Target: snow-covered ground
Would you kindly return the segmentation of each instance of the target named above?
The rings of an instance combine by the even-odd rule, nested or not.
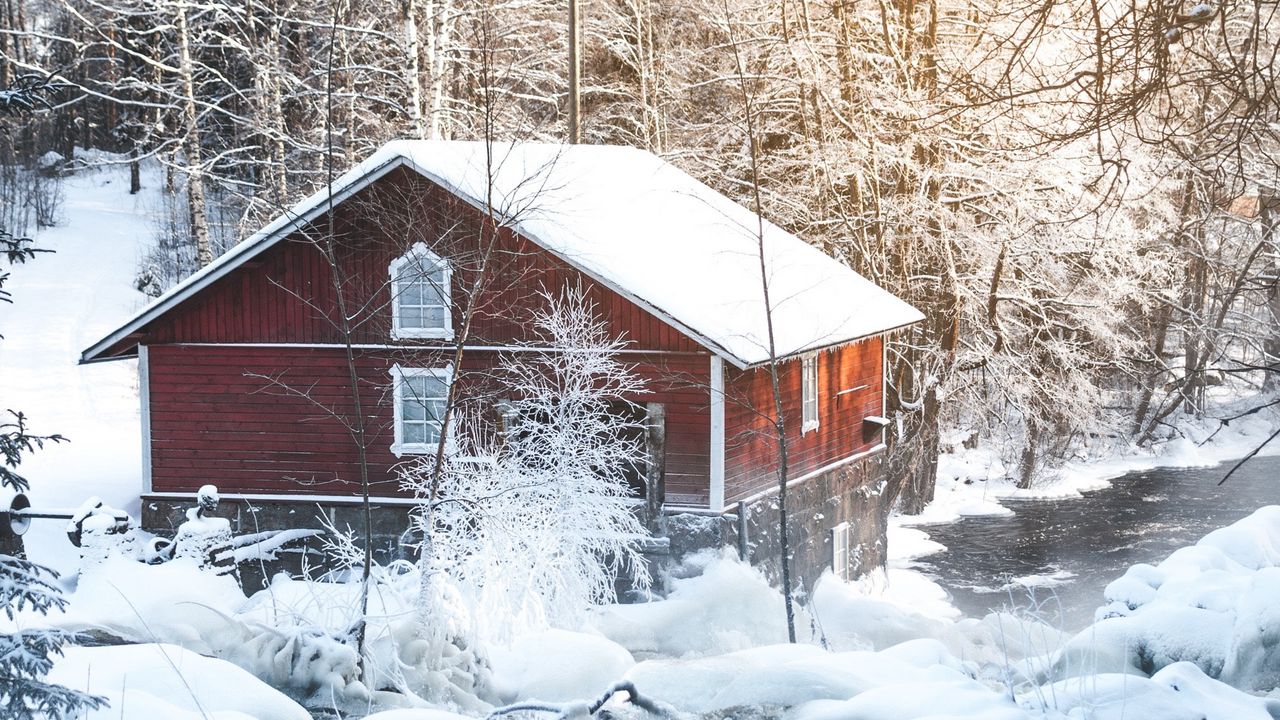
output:
[[[499,704],[533,702],[575,708],[619,682],[631,683],[644,698],[680,717],[745,717],[991,720],[1068,720],[1274,720],[1280,716],[1280,614],[1274,601],[1280,592],[1280,506],[1266,508],[1154,566],[1136,566],[1107,589],[1111,602],[1094,625],[1071,637],[1034,619],[1005,613],[963,619],[938,600],[905,602],[825,576],[799,619],[799,644],[786,644],[782,599],[757,572],[729,556],[704,555],[694,560],[703,573],[675,581],[670,598],[644,604],[601,606],[580,626],[527,633],[502,648],[433,647],[413,612],[420,583],[407,567],[383,576],[371,603],[369,686],[356,679],[354,651],[338,639],[351,627],[357,586],[283,579],[248,599],[229,581],[181,560],[154,567],[119,558],[87,571],[64,614],[18,617],[18,625],[46,623],[69,629],[105,629],[130,644],[71,651],[52,674],[61,683],[107,695],[114,705],[92,718],[215,717],[303,718],[299,702],[387,720],[434,720],[483,716]],[[640,717],[617,696],[612,706],[625,717]]]
[[[1235,420],[1224,426],[1214,418],[1176,420],[1176,438],[1154,443],[1151,447],[1130,447],[1121,451],[1087,459],[1078,459],[1051,470],[1027,489],[1016,488],[1013,470],[1006,467],[998,452],[987,445],[967,450],[957,443],[940,456],[935,498],[919,515],[899,515],[894,518],[894,525],[901,527],[949,523],[964,517],[1012,514],[1000,501],[1008,499],[1060,499],[1078,497],[1081,492],[1104,489],[1110,485],[1110,480],[1126,474],[1162,467],[1210,467],[1245,456],[1257,448],[1275,431],[1280,419],[1274,411],[1265,411]],[[1209,415],[1230,417],[1263,403],[1254,397],[1243,399],[1224,399]],[[1260,456],[1280,455],[1280,441],[1263,448]]]
[[[6,287],[13,295],[13,304],[0,303],[0,410],[14,409],[26,414],[32,432],[62,434],[69,442],[48,445],[25,459],[19,471],[31,481],[30,499],[37,508],[75,508],[92,493],[108,504],[137,514],[141,480],[141,449],[136,364],[133,360],[78,366],[80,352],[149,300],[131,286],[140,256],[154,236],[153,209],[160,207],[161,174],[151,167],[144,168],[142,193],[130,196],[127,167],[115,165],[80,171],[65,178],[61,225],[41,229],[35,236],[38,247],[51,250],[14,269]],[[27,542],[34,559],[62,570],[75,569],[61,522],[34,522]]]

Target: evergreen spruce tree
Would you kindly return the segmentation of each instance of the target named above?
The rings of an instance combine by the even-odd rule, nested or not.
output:
[[[105,706],[104,699],[46,682],[42,679],[49,671],[64,645],[75,640],[75,635],[60,630],[30,629],[0,635],[0,704],[4,717],[13,720],[77,717],[85,710]],[[56,584],[57,573],[19,556],[0,554],[0,601],[8,618],[12,620],[16,613],[28,608],[42,614],[67,604]],[[7,410],[0,422],[0,486],[14,493],[27,492],[30,483],[16,471],[24,456],[50,442],[63,440],[59,435],[34,435],[28,432],[24,415],[19,411]],[[44,96],[56,86],[44,78],[21,78],[12,87],[0,91],[0,115],[22,115],[46,103]],[[8,268],[30,261],[38,253],[31,240],[0,230],[0,301],[11,302],[10,294],[3,287],[9,276]]]

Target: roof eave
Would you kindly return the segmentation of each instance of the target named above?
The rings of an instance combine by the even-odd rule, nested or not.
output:
[[[855,343],[869,338],[883,335],[915,325],[925,320],[923,316],[914,320],[842,340],[818,346],[809,347],[774,358],[773,361],[781,362],[812,353],[827,351]],[[750,370],[768,366],[771,360],[767,358],[740,366],[744,370]]]

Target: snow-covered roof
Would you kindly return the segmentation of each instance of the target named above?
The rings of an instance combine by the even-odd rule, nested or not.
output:
[[[740,368],[768,361],[768,325],[763,294],[759,237],[763,235],[776,357],[784,357],[873,335],[921,321],[922,313],[834,259],[746,209],[648,151],[619,146],[395,140],[337,179],[332,187],[335,205],[397,167],[408,167],[480,208],[491,204],[517,232],[670,323]],[[328,189],[306,199],[205,268],[180,283],[84,353],[81,361],[91,361],[172,307],[321,215],[328,206]]]

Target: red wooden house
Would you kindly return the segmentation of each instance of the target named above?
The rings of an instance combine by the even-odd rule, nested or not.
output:
[[[276,507],[318,503],[340,508],[359,490],[359,463],[349,429],[357,396],[366,419],[372,487],[390,506],[398,502],[397,464],[434,449],[440,402],[450,383],[461,383],[459,396],[483,398],[484,373],[504,352],[528,343],[528,311],[547,293],[572,284],[584,286],[611,330],[629,340],[625,354],[653,391],[637,401],[662,405],[666,442],[662,464],[666,508],[714,515],[745,511],[774,488],[774,451],[764,414],[772,410],[768,361],[778,358],[793,476],[802,484],[874,459],[883,444],[883,335],[921,319],[919,312],[839,263],[647,152],[624,147],[395,141],[167,293],[83,353],[82,363],[139,357],[147,509],[186,499],[203,483],[217,484],[225,498]],[[821,482],[819,504],[868,484],[875,473],[862,472],[854,484]],[[353,394],[346,358],[348,339],[359,374]],[[450,364],[460,341],[466,348],[460,368]]]

